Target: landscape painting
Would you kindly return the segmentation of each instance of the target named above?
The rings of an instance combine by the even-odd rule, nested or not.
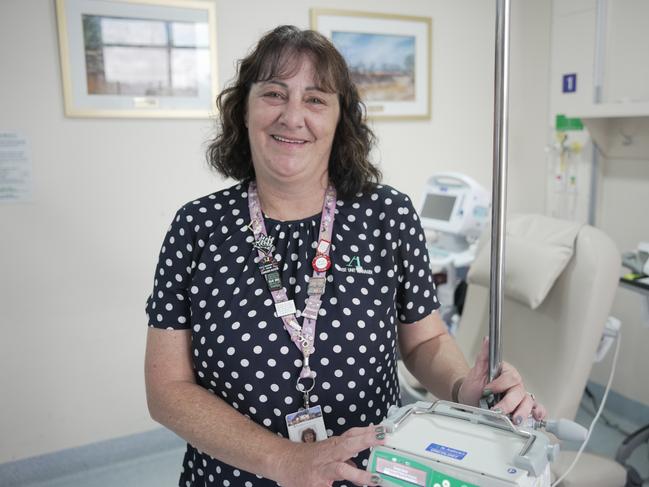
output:
[[[331,40],[347,62],[352,78],[360,93],[367,117],[374,119],[431,119],[432,19],[427,17],[417,17],[375,12],[363,12],[332,9],[312,9],[311,14],[311,27]]]
[[[415,97],[415,60],[416,40],[415,36],[407,36],[333,31],[332,36],[333,43],[344,56],[351,71],[352,77],[365,101],[413,101]]]

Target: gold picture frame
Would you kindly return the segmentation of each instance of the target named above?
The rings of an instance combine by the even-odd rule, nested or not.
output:
[[[61,70],[66,117],[173,118],[208,118],[214,115],[217,89],[216,11],[214,2],[202,0],[56,0]]]
[[[350,11],[334,9],[311,9],[311,28],[323,34],[333,42],[346,60],[367,110],[368,118],[395,120],[425,120],[431,118],[432,76],[432,18],[368,12]]]

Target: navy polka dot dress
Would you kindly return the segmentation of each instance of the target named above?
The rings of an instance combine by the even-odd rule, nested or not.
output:
[[[302,365],[301,356],[275,312],[273,300],[257,265],[250,223],[246,183],[241,184],[188,203],[178,211],[163,242],[152,293],[146,304],[150,327],[190,330],[196,382],[257,423],[288,438],[285,416],[302,407],[302,396],[294,387]],[[349,201],[337,201],[330,256],[332,261],[316,327],[315,351],[309,364],[317,373],[316,385],[310,396],[311,405],[321,405],[328,435],[338,435],[352,427],[379,423],[400,399],[396,368],[396,324],[419,321],[438,307],[421,224],[408,197],[388,186],[378,186],[371,192],[359,194]],[[275,258],[280,264],[282,282],[298,310],[298,321],[307,298],[307,282],[312,273],[311,263],[316,251],[320,214],[298,221],[265,220],[268,233],[275,238]],[[188,444],[179,486],[274,486],[278,484],[222,463]],[[367,466],[367,454],[355,458],[360,468]]]

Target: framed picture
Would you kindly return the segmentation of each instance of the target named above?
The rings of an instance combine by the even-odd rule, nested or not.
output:
[[[368,116],[377,119],[429,119],[431,115],[431,67],[432,45],[432,19],[427,17],[415,17],[387,14],[321,9],[312,9],[311,14],[311,28],[318,31],[330,39],[345,58],[368,111]]]
[[[214,115],[217,87],[215,13],[215,2],[199,0],[56,0],[59,35],[59,44],[66,115],[72,117],[137,117],[202,118]]]

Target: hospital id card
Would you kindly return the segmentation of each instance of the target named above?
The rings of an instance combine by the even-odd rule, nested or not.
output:
[[[286,422],[290,441],[305,443],[310,443],[327,439],[327,435],[321,407],[315,406],[307,409],[302,409],[296,412],[286,415]]]

